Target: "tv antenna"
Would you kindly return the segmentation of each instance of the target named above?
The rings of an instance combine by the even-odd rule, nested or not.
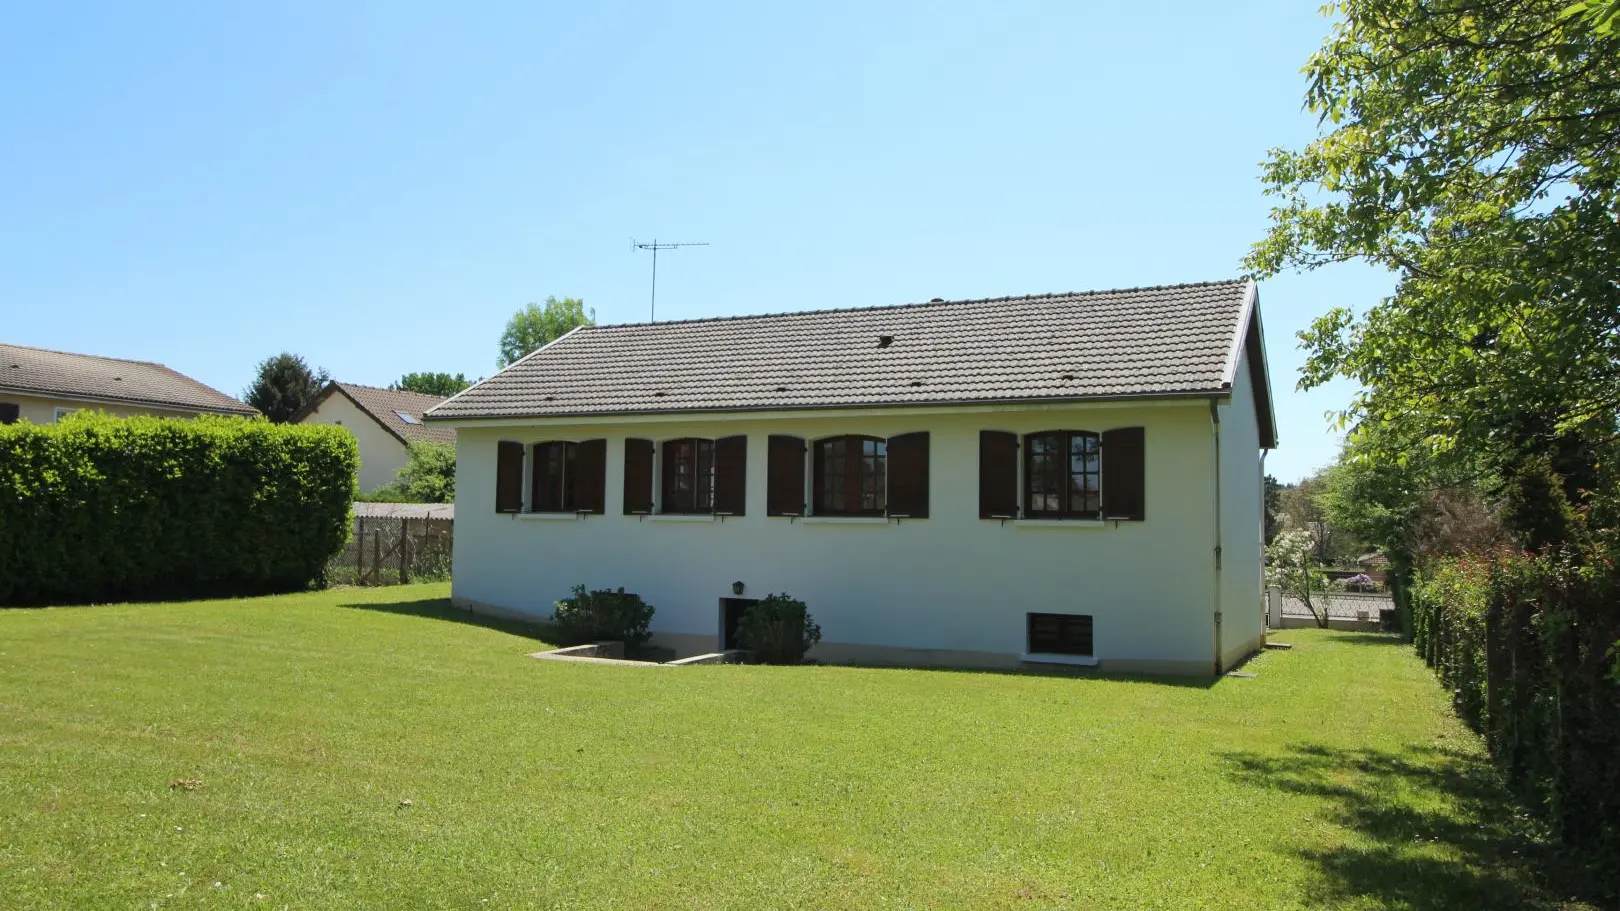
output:
[[[663,250],[676,249],[685,247],[708,246],[708,242],[659,243],[656,239],[649,243],[639,243],[632,239],[633,249],[652,251],[652,273],[650,311],[650,321],[656,322],[656,284],[658,251]]]

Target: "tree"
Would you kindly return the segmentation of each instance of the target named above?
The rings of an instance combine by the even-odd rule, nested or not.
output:
[[[1398,466],[1414,456],[1480,461],[1504,479],[1531,458],[1545,455],[1575,503],[1596,499],[1582,483],[1598,471],[1597,442],[1613,439],[1620,398],[1620,193],[1620,81],[1613,76],[1620,40],[1612,31],[1614,0],[1589,0],[1567,17],[1568,0],[1347,0],[1333,8],[1343,18],[1308,64],[1307,107],[1321,118],[1325,133],[1302,150],[1273,150],[1263,172],[1268,194],[1277,197],[1269,235],[1253,248],[1246,264],[1260,276],[1357,259],[1394,270],[1399,280],[1394,294],[1362,314],[1334,308],[1301,335],[1309,354],[1300,386],[1310,388],[1342,375],[1365,387],[1340,417],[1345,424],[1378,425],[1378,458]]]
[[[448,398],[468,388],[472,383],[461,372],[454,375],[441,372],[413,372],[404,374],[400,379],[390,385],[390,389],[408,391]]]
[[[284,423],[311,401],[330,380],[328,373],[323,369],[312,371],[302,357],[287,351],[258,363],[256,380],[244,393],[243,401],[261,411],[273,423]]]
[[[454,445],[432,441],[419,441],[409,444],[407,462],[396,474],[395,480],[360,498],[371,502],[454,503],[456,459]]]
[[[575,328],[584,325],[595,325],[594,310],[587,311],[581,299],[548,297],[543,306],[531,303],[516,312],[508,323],[500,339],[500,352],[497,365],[503,368],[560,337]]]
[[[1328,622],[1325,603],[1319,611],[1315,601],[1326,593],[1326,578],[1315,558],[1317,545],[1311,532],[1304,529],[1291,529],[1281,533],[1266,551],[1268,583],[1279,587],[1284,595],[1295,599],[1304,605],[1319,627],[1327,628]]]
[[[1282,530],[1281,499],[1281,492],[1284,486],[1274,477],[1268,474],[1264,476],[1264,495],[1263,499],[1264,519],[1264,543],[1270,545]]]

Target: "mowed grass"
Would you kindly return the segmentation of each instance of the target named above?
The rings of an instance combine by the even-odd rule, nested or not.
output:
[[[1259,677],[1202,682],[822,667],[626,668],[529,660],[544,644],[515,632],[462,622],[445,604],[446,585],[224,601],[0,611],[0,906],[11,908],[1388,908],[1493,908],[1553,906],[1531,869],[1545,850],[1508,802],[1426,667],[1386,636],[1289,631],[1293,652],[1267,652],[1244,668]]]

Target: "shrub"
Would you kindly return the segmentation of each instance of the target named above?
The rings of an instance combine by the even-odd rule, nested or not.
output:
[[[1413,644],[1453,692],[1458,713],[1484,737],[1493,757],[1514,787],[1544,809],[1556,832],[1570,844],[1595,850],[1595,856],[1609,859],[1604,875],[1620,888],[1620,681],[1613,676],[1609,655],[1620,632],[1620,573],[1611,548],[1599,546],[1532,554],[1502,550],[1489,555],[1442,561],[1412,593]]]
[[[761,662],[773,664],[796,664],[802,662],[805,656],[821,639],[821,629],[812,619],[804,602],[793,599],[786,593],[769,595],[748,609],[738,621],[737,640]]]
[[[622,641],[628,646],[638,646],[648,640],[650,621],[656,610],[634,593],[626,593],[624,589],[587,591],[583,585],[576,585],[572,590],[572,597],[556,602],[552,620],[557,632],[569,645],[603,641]]]
[[[303,589],[322,579],[325,564],[347,542],[358,461],[355,438],[341,427],[275,425],[261,419],[207,417],[185,420],[138,417],[123,419],[82,412],[56,425],[0,425],[0,604],[79,603],[136,598],[250,594]]]

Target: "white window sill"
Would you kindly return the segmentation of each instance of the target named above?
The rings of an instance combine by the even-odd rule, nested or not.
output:
[[[883,516],[812,516],[803,517],[797,520],[805,524],[878,525],[887,525],[890,521],[889,517]]]
[[[1030,663],[1093,667],[1098,666],[1099,661],[1096,657],[1046,653],[1025,653],[1020,657],[1021,662]]]
[[[578,521],[583,515],[573,512],[522,512],[512,514],[516,519],[526,521]]]
[[[1093,529],[1106,528],[1112,520],[1082,519],[1017,519],[1009,521],[1015,526],[1022,528],[1056,528],[1079,529]]]
[[[655,513],[642,516],[646,521],[663,522],[693,522],[712,523],[716,521],[716,517],[712,514],[665,514]]]

